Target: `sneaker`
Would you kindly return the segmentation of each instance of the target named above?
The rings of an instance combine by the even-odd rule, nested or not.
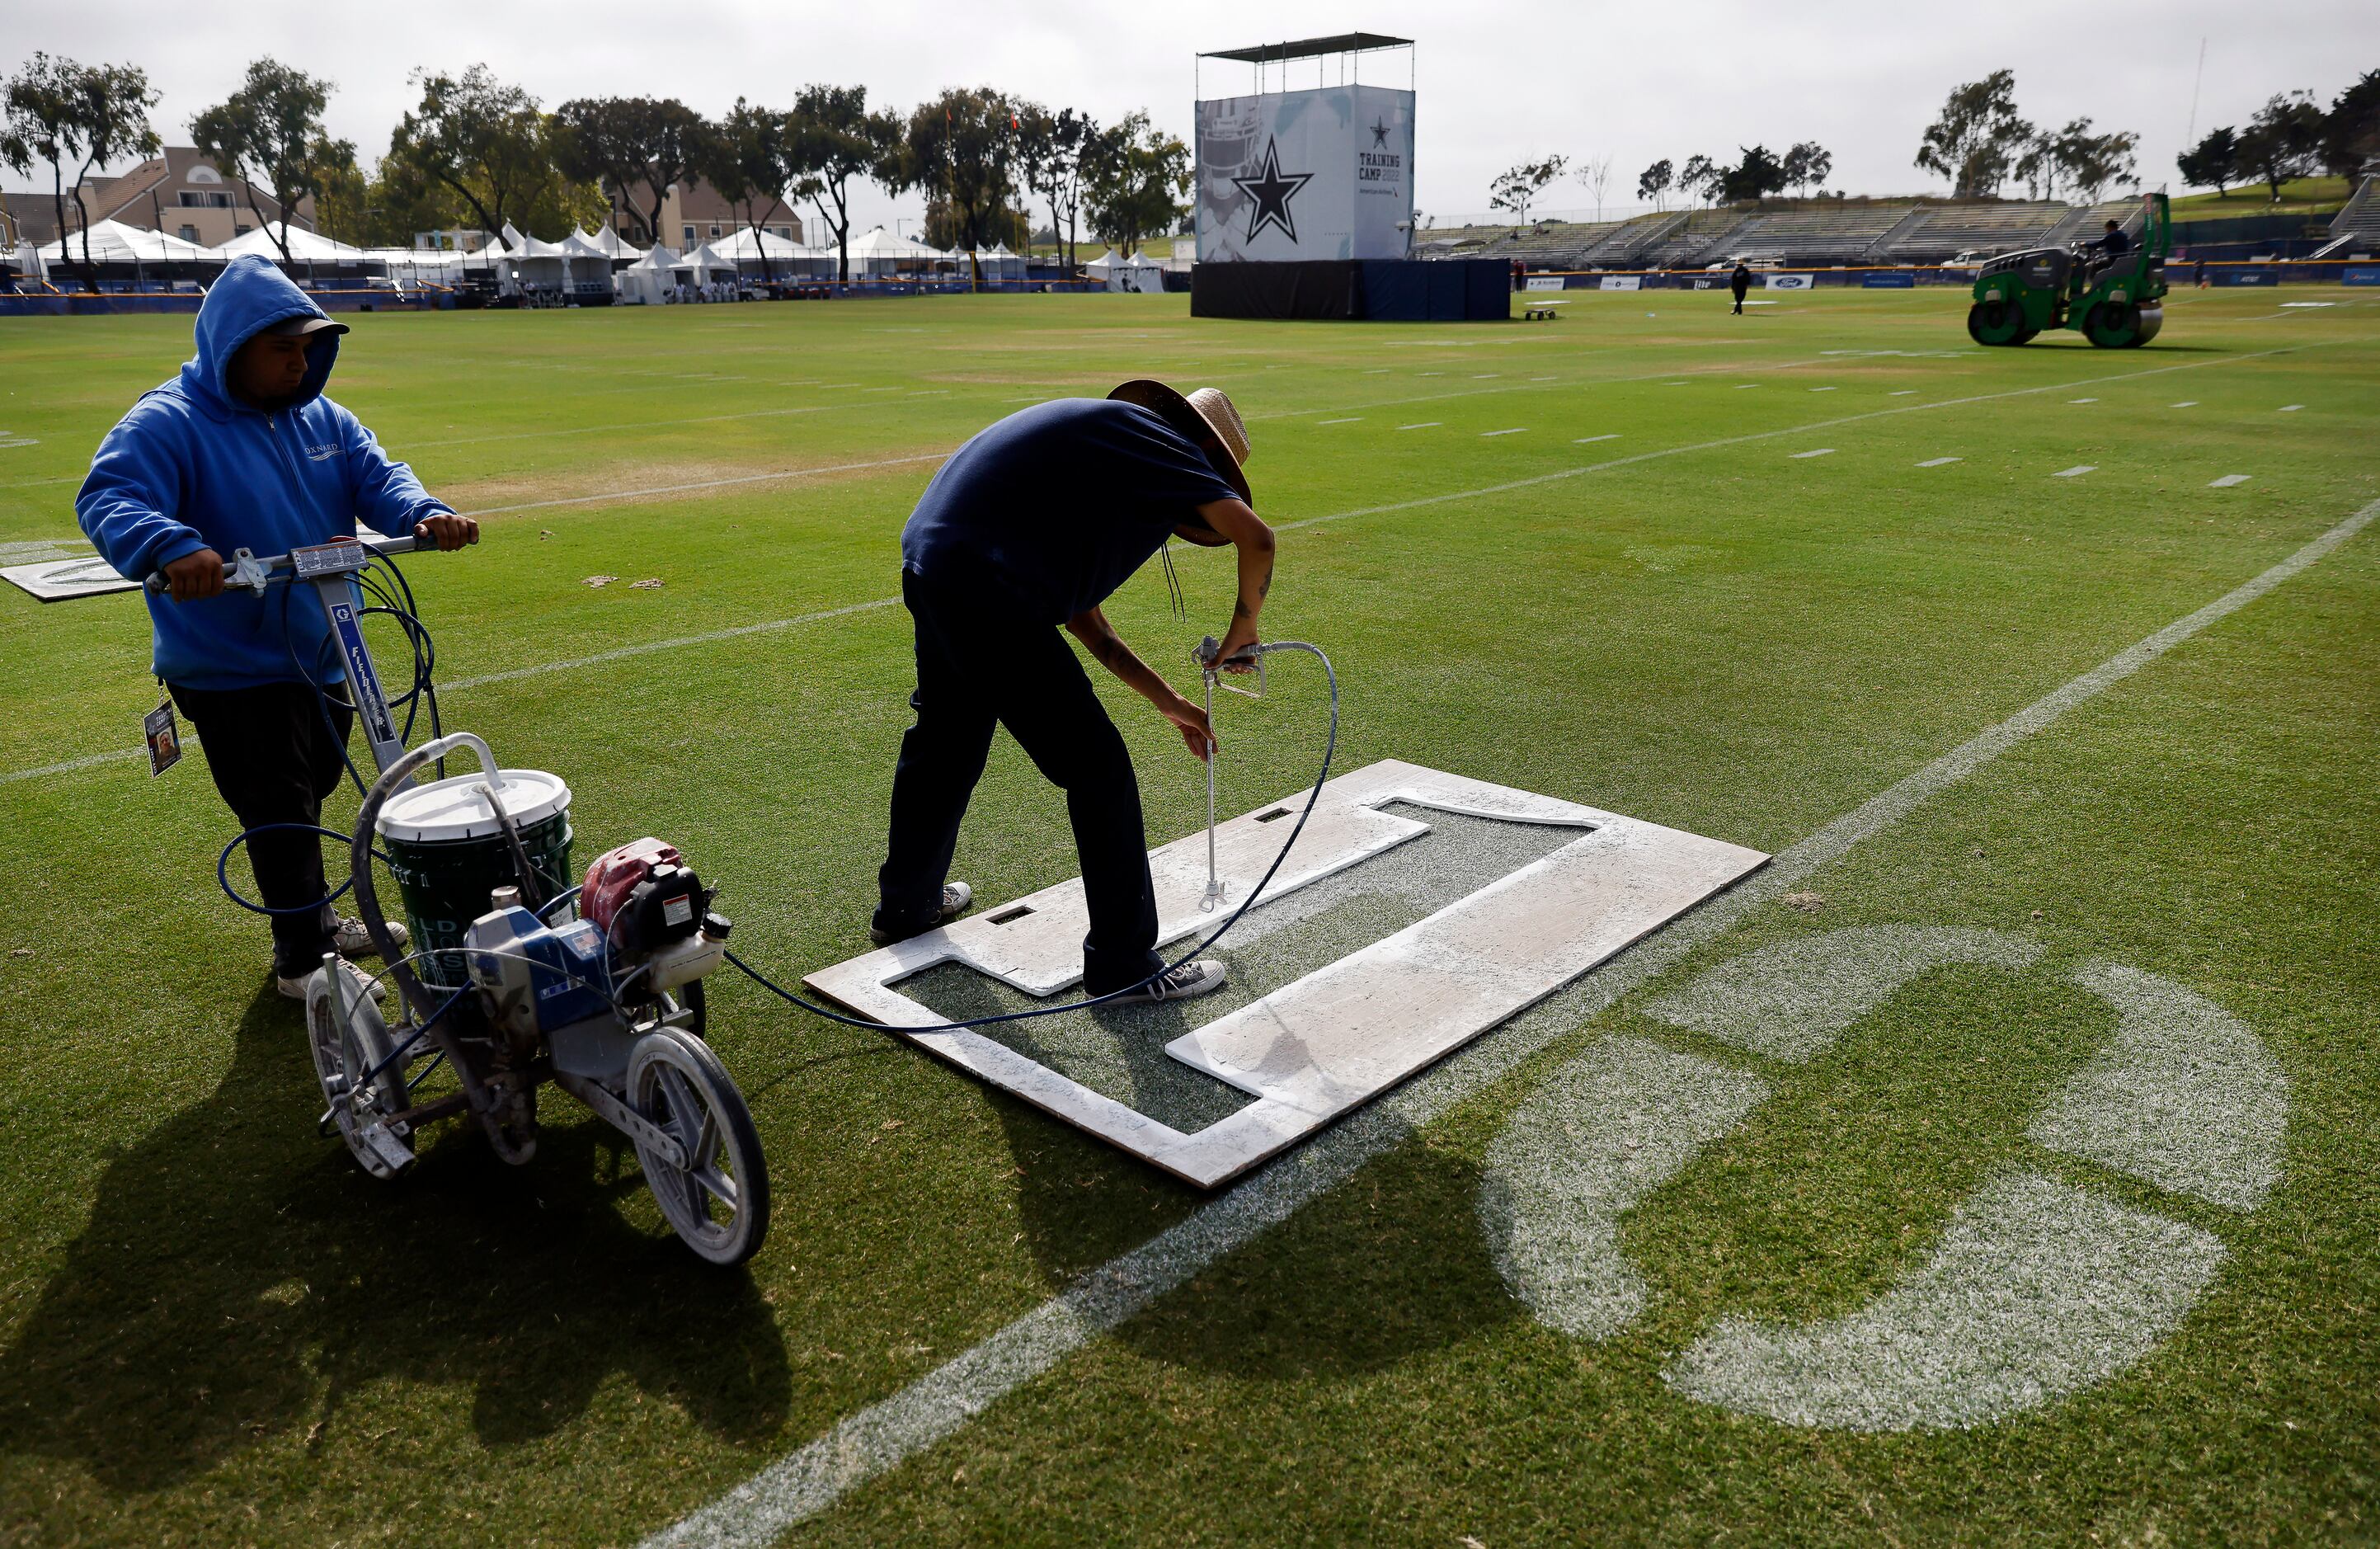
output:
[[[1104,1003],[1112,1006],[1145,1004],[1192,999],[1223,988],[1228,975],[1224,965],[1216,959],[1198,959],[1182,965],[1152,980],[1130,993]]]
[[[378,949],[365,923],[359,919],[341,917],[337,922],[334,937],[335,951],[342,957],[349,959],[378,955]],[[407,928],[400,922],[388,921],[386,927],[394,943],[402,954],[409,940]]]
[[[384,1002],[388,997],[388,985],[383,982],[376,980],[353,963],[342,960],[339,967],[348,977],[351,991],[370,994],[374,1000]],[[276,974],[276,989],[285,997],[302,1002],[308,997],[308,986],[312,971],[294,976]]]
[[[880,946],[889,945],[938,927],[964,913],[972,905],[973,896],[971,885],[964,882],[949,883],[942,889],[940,912],[937,919],[929,924],[905,931],[891,931],[872,924],[868,934],[872,943]]]

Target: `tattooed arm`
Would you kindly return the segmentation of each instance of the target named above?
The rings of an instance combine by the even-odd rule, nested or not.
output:
[[[1177,727],[1189,750],[1202,758],[1208,756],[1213,743],[1206,713],[1174,690],[1160,675],[1145,664],[1115,632],[1099,607],[1093,607],[1067,620],[1066,628],[1104,667],[1153,705]]]
[[[1231,624],[1221,641],[1221,654],[1227,658],[1258,640],[1257,619],[1272,583],[1276,548],[1275,534],[1249,506],[1235,498],[1208,503],[1198,508],[1200,518],[1208,527],[1232,543],[1237,550],[1238,594]],[[1245,666],[1227,670],[1246,671]]]

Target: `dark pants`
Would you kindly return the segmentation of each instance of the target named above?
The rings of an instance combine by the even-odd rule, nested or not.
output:
[[[273,823],[317,823],[324,797],[336,788],[345,768],[343,751],[354,712],[345,703],[328,704],[316,689],[305,684],[272,684],[228,690],[169,685],[173,701],[196,730],[214,784],[243,829]],[[318,835],[285,831],[256,835],[246,847],[262,904],[280,909],[324,898],[328,891]],[[276,971],[285,977],[311,972],[333,945],[337,914],[327,902],[317,910],[271,916]],[[337,731],[324,722],[327,710]]]
[[[1746,292],[1742,289],[1737,289],[1732,292],[1734,300],[1731,315],[1740,315],[1742,311]]]
[[[1044,775],[1063,791],[1081,864],[1090,926],[1084,944],[1086,992],[1099,995],[1139,983],[1164,965],[1153,950],[1158,925],[1136,782],[1123,740],[1098,699],[1079,661],[1058,629],[1034,620],[994,591],[939,584],[905,570],[902,596],[915,621],[917,687],[909,699],[917,719],[904,738],[892,787],[888,857],[880,873],[880,904],[874,924],[899,934],[935,924],[963,814],[985,765],[995,725],[1005,726]]]

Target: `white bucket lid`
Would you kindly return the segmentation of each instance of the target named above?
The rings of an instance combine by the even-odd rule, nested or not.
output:
[[[391,797],[379,812],[374,828],[384,837],[407,842],[431,843],[463,840],[500,834],[503,830],[489,801],[484,774],[472,773],[404,788]],[[558,776],[538,770],[500,769],[498,789],[504,810],[518,826],[530,825],[568,809],[572,796],[567,787]]]

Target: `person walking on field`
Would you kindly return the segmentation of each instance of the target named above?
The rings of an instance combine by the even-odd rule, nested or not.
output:
[[[1135,1003],[1185,999],[1223,986],[1221,962],[1201,958],[1168,971],[1155,949],[1159,925],[1137,785],[1126,748],[1060,628],[1174,726],[1192,754],[1210,759],[1215,744],[1207,714],[1144,663],[1104,618],[1101,603],[1172,538],[1237,550],[1237,603],[1220,652],[1227,659],[1253,644],[1273,573],[1275,536],[1255,512],[1243,470],[1248,436],[1228,396],[1209,387],[1185,396],[1155,381],[1133,380],[1102,399],[1060,399],[1020,411],[980,432],[939,470],[902,532],[902,596],[915,624],[917,720],[904,737],[892,784],[889,837],[870,938],[884,945],[941,926],[970,907],[972,888],[947,879],[961,823],[998,726],[1005,726],[1045,777],[1065,792],[1090,925],[1083,945],[1085,993]]]
[[[1740,261],[1730,276],[1730,287],[1733,297],[1733,306],[1730,315],[1742,315],[1745,299],[1751,285],[1752,275],[1747,264]]]
[[[197,732],[215,787],[244,829],[276,823],[312,825],[343,774],[353,710],[346,701],[344,665],[321,602],[310,587],[226,592],[223,555],[241,548],[264,555],[353,537],[357,524],[453,549],[478,541],[477,524],[428,494],[406,464],[390,458],[354,414],[322,395],[346,331],[263,257],[234,259],[210,290],[196,318],[196,353],[176,378],[145,394],[103,441],[76,500],[79,523],[109,565],[128,578],[164,577],[167,592],[145,593],[153,626],[153,671]],[[273,970],[280,994],[298,999],[327,952],[360,957],[373,950],[362,921],[339,918],[330,904],[318,835],[290,829],[256,835],[248,846],[258,889],[272,914]],[[372,982],[350,963],[343,965],[362,989]]]

